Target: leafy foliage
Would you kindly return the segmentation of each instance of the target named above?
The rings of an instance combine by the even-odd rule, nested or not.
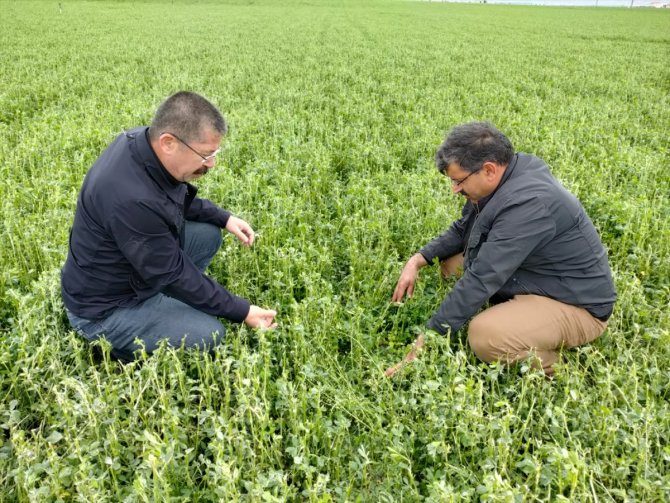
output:
[[[211,501],[356,500],[379,501],[666,500],[670,498],[670,353],[670,214],[668,56],[670,15],[659,10],[565,9],[402,2],[1,2],[0,71],[0,224],[0,499],[23,501]],[[111,360],[104,342],[92,349],[69,330],[60,299],[58,274],[67,250],[68,232],[81,179],[97,156],[120,130],[149,122],[158,102],[179,88],[199,91],[221,106],[231,125],[224,159],[201,185],[202,193],[251,222],[260,236],[250,251],[227,241],[209,272],[236,293],[280,311],[277,331],[256,333],[232,324],[214,356],[163,347],[155,356],[124,366]],[[522,364],[515,368],[480,364],[459,338],[429,340],[429,351],[398,378],[385,380],[382,369],[396,361],[450,288],[432,271],[423,272],[414,299],[399,307],[388,303],[403,260],[457,217],[460,203],[438,177],[431,160],[435,149],[450,126],[472,119],[490,120],[507,132],[519,150],[538,154],[583,202],[609,250],[619,298],[608,332],[592,345],[567,353],[552,383]]]

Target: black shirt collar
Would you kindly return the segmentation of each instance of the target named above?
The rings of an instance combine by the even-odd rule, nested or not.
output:
[[[149,128],[145,128],[145,139],[153,157],[153,161],[154,161],[157,167],[162,173],[171,185],[176,186],[181,182],[174,178],[164,166],[159,159],[154,150],[151,144],[149,133]]]
[[[124,132],[127,139],[131,154],[137,163],[144,167],[149,175],[166,193],[173,200],[178,203],[183,204],[185,191],[188,184],[180,182],[173,177],[161,163],[151,146],[148,135],[148,127],[145,126],[132,129]]]

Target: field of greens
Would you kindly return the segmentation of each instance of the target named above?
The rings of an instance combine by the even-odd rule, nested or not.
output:
[[[668,501],[670,491],[670,12],[661,10],[520,7],[389,1],[55,2],[0,2],[0,501]],[[279,312],[276,332],[256,332],[232,323],[214,356],[168,348],[127,366],[110,359],[108,346],[93,349],[69,329],[60,298],[59,279],[79,187],[90,164],[122,129],[148,123],[162,99],[182,88],[202,93],[219,106],[231,125],[222,160],[200,184],[202,194],[250,222],[260,235],[252,250],[241,247],[229,235],[208,272],[235,293]],[[462,202],[433,168],[433,154],[449,127],[470,120],[490,120],[508,135],[518,150],[544,157],[557,177],[582,201],[607,246],[619,297],[608,331],[592,345],[565,353],[552,382],[523,364],[513,368],[479,363],[460,336],[431,340],[422,358],[392,379],[383,378],[384,369],[398,360],[454,283],[440,280],[436,268],[423,269],[414,299],[398,307],[388,302],[404,260],[458,217]]]

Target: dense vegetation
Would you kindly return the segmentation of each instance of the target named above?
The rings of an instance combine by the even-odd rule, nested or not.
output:
[[[670,498],[670,180],[669,167],[670,11],[554,8],[403,2],[0,2],[0,438],[0,501],[273,501],[562,500],[583,501],[666,500]],[[228,238],[209,272],[234,292],[280,312],[276,332],[255,332],[233,324],[214,356],[164,348],[155,356],[125,366],[111,360],[103,343],[100,356],[68,329],[58,283],[77,195],[84,174],[105,146],[123,129],[147,123],[161,100],[180,88],[199,91],[219,105],[231,124],[223,160],[200,184],[201,193],[251,222],[260,236],[250,251]],[[424,269],[414,299],[398,307],[388,303],[403,261],[457,217],[461,203],[433,167],[432,154],[451,125],[474,119],[490,120],[509,135],[517,149],[544,157],[560,180],[582,200],[608,248],[619,299],[607,333],[590,346],[566,353],[552,383],[523,364],[513,369],[479,363],[459,337],[431,340],[425,356],[390,381],[382,371],[399,357],[452,285]]]

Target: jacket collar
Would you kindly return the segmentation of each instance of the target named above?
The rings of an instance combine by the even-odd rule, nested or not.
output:
[[[514,154],[513,158],[508,165],[498,185],[494,191],[489,195],[479,200],[477,204],[470,203],[477,207],[478,214],[482,211],[486,205],[490,200],[508,179],[512,177],[513,172],[517,164],[518,154]]]
[[[184,204],[185,192],[194,196],[197,189],[190,184],[176,180],[161,163],[151,146],[148,135],[149,127],[141,126],[124,132],[133,159],[146,170],[149,175],[170,198],[176,203],[182,205]]]
[[[512,177],[514,171],[517,165],[518,158],[518,154],[514,154],[504,173],[498,186],[494,192],[495,193],[508,179]]]
[[[483,207],[500,189],[512,176],[517,164],[518,154],[514,154],[510,162],[506,168],[500,181],[500,182],[494,191],[488,196],[482,199],[479,204],[480,210],[484,208]]]

